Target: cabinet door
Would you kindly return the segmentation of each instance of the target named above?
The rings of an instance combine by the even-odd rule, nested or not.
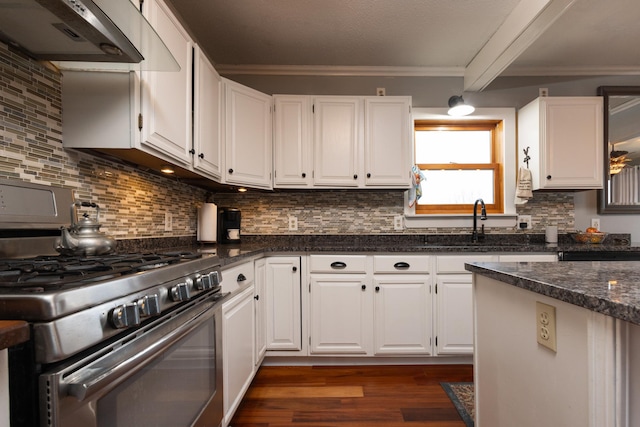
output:
[[[311,354],[348,354],[371,355],[372,327],[372,293],[371,286],[367,286],[365,275],[336,275],[311,275],[310,314]]]
[[[267,349],[272,350],[301,350],[302,346],[301,337],[301,294],[300,257],[269,257],[266,263],[266,299]]]
[[[141,140],[143,145],[167,158],[174,160],[183,166],[191,166],[192,131],[191,120],[192,98],[192,69],[193,43],[189,35],[162,0],[151,0],[143,3],[143,12],[147,19],[164,42],[180,67],[180,72],[161,72],[145,71],[141,72],[142,108],[142,119]]]
[[[267,347],[267,306],[268,302],[267,279],[266,259],[260,259],[255,262],[255,283],[254,296],[255,318],[255,366],[259,367],[266,353]]]
[[[196,170],[212,177],[218,181],[221,177],[222,170],[220,113],[221,101],[221,78],[209,60],[200,48],[196,45],[194,64],[194,138],[193,142],[194,156],[193,163]]]
[[[314,185],[321,186],[358,187],[363,178],[358,174],[361,154],[360,145],[360,109],[361,102],[360,98],[340,97],[316,97],[314,101]]]
[[[437,292],[436,350],[437,354],[473,354],[473,301],[472,278],[471,274],[438,275],[436,288]]]
[[[432,313],[431,294],[429,290],[429,275],[422,275],[406,274],[404,275],[375,275],[374,280],[374,351],[376,355],[393,354],[412,354],[431,355],[431,337],[432,333],[431,324]]]
[[[410,115],[410,97],[366,97],[365,102],[364,126],[365,186],[376,186],[408,188],[411,184],[410,171],[411,165],[412,133]]]
[[[254,287],[250,286],[228,302],[223,305],[223,355],[224,407],[225,418],[228,424],[248,387],[253,377],[255,367],[254,356]]]
[[[226,116],[225,123],[225,179],[227,183],[271,189],[272,153],[271,110],[271,96],[257,91],[229,80],[223,79],[225,86],[225,112]]]
[[[541,178],[545,183],[545,188],[602,188],[603,178],[603,131],[602,124],[603,110],[602,99],[598,97],[572,97],[555,99],[551,98],[542,101],[546,104],[545,119],[545,144],[546,150],[544,154],[545,170],[541,172]]]
[[[312,169],[311,98],[307,96],[274,95],[274,186],[303,188],[312,185]]]

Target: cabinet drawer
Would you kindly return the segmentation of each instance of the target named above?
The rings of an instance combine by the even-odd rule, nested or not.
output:
[[[466,255],[462,256],[437,256],[437,273],[466,273],[470,274],[470,272],[465,269],[464,264],[471,262],[489,262],[496,261],[497,257],[493,255]]]
[[[222,292],[233,292],[246,285],[254,282],[254,265],[253,260],[230,268],[222,270]]]
[[[332,273],[336,272],[343,273],[366,273],[366,262],[367,256],[363,255],[310,255],[310,273]]]
[[[421,255],[377,255],[373,257],[373,263],[374,273],[429,273],[430,256]]]

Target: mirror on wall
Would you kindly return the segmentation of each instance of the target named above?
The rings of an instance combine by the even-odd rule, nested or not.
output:
[[[597,94],[603,96],[604,112],[604,131],[605,167],[604,188],[598,192],[598,213],[640,213],[640,86],[600,86]]]

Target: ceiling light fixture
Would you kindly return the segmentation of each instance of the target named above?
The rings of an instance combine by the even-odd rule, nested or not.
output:
[[[448,103],[449,107],[448,114],[452,116],[465,116],[470,114],[474,112],[475,108],[472,106],[465,103],[462,96],[453,96],[449,98]]]
[[[169,165],[162,165],[160,171],[166,174],[171,174],[175,173],[175,170]]]

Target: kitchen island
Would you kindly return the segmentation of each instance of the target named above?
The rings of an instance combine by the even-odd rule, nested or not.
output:
[[[474,307],[474,371],[476,391],[476,425],[480,427],[519,426],[640,426],[640,358],[640,262],[587,262],[552,263],[469,263],[465,268],[473,273]]]

